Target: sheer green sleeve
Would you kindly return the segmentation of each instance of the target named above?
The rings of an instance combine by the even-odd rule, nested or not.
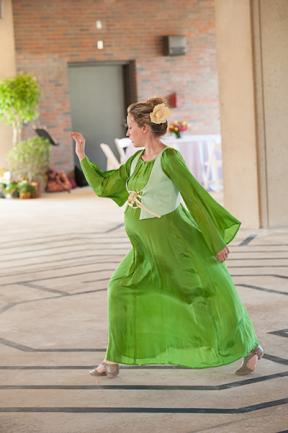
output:
[[[126,202],[128,197],[128,193],[126,187],[126,181],[129,177],[131,162],[135,155],[132,155],[128,160],[117,169],[103,171],[94,163],[86,156],[82,159],[80,164],[86,179],[89,184],[95,192],[97,196],[102,197],[108,197],[115,201],[120,207]]]
[[[241,222],[235,218],[231,213],[222,206],[205,190],[192,174],[188,168],[180,152],[172,148],[163,151],[161,162],[162,168],[168,177],[173,181],[180,193],[191,215],[202,234],[206,243],[212,252],[216,254],[224,248],[235,236],[240,228]]]

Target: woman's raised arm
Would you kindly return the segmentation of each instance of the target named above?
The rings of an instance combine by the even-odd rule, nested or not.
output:
[[[105,171],[101,170],[97,165],[89,159],[85,153],[85,139],[81,133],[77,132],[72,132],[71,135],[76,144],[75,151],[80,161],[80,164],[87,181],[96,194],[97,196],[110,198],[120,206],[121,206],[127,201],[128,195],[126,187],[126,181],[129,177],[131,160],[132,160],[134,155],[117,169]]]

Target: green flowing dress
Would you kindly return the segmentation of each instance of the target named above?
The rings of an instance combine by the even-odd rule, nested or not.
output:
[[[103,171],[86,157],[81,162],[82,169],[88,182],[98,196],[111,198],[121,207],[128,199],[128,191],[140,191],[147,183],[156,158],[161,158],[161,166],[164,172],[175,184],[181,195],[182,201],[176,210],[157,218],[140,219],[140,208],[125,207],[125,228],[131,244],[131,249],[113,273],[108,285],[108,343],[105,359],[124,364],[140,365],[147,364],[172,364],[195,368],[213,367],[228,364],[245,356],[259,344],[252,324],[246,310],[239,297],[225,263],[217,260],[215,254],[221,250],[234,238],[240,226],[240,222],[223,207],[202,187],[189,170],[180,152],[172,148],[167,148],[151,161],[145,161],[140,157],[133,173],[130,178],[131,162],[138,152],[131,156],[119,169]]]

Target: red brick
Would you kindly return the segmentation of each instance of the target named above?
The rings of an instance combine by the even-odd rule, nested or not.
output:
[[[176,90],[182,103],[173,113],[173,118],[191,121],[191,132],[197,134],[219,133],[219,117],[216,60],[214,8],[214,0],[166,0],[159,2],[152,0],[114,0],[82,0],[81,2],[73,0],[13,0],[13,5],[17,70],[34,74],[39,80],[42,91],[39,124],[46,125],[57,141],[61,142],[62,146],[54,150],[54,164],[69,171],[73,164],[70,139],[67,132],[71,127],[67,66],[68,62],[102,61],[109,60],[136,60],[138,95],[140,100],[157,94],[164,96]],[[163,57],[162,35],[181,34],[186,36],[188,41],[188,55],[179,57]],[[105,49],[99,53],[96,48],[96,43],[99,38],[103,39]],[[103,30],[97,30],[95,24],[99,18],[105,26]]]

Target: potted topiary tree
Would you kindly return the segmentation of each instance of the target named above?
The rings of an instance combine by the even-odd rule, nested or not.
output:
[[[38,115],[37,109],[40,97],[40,89],[36,78],[29,74],[20,74],[15,77],[0,81],[0,119],[12,126],[13,130],[13,146],[11,150],[8,154],[8,160],[13,180],[20,181],[25,181],[22,189],[25,197],[25,193],[34,193],[35,185],[39,196],[41,191],[44,190],[45,176],[49,166],[50,144],[47,140],[39,137],[35,137],[21,142],[21,134],[24,124],[35,119]],[[27,183],[32,184],[32,186],[28,188]]]
[[[40,97],[40,89],[36,78],[28,74],[20,74],[15,77],[0,81],[0,120],[2,120],[13,128],[13,145],[15,145],[21,141],[21,134],[24,123],[34,120],[38,115],[37,109]]]

